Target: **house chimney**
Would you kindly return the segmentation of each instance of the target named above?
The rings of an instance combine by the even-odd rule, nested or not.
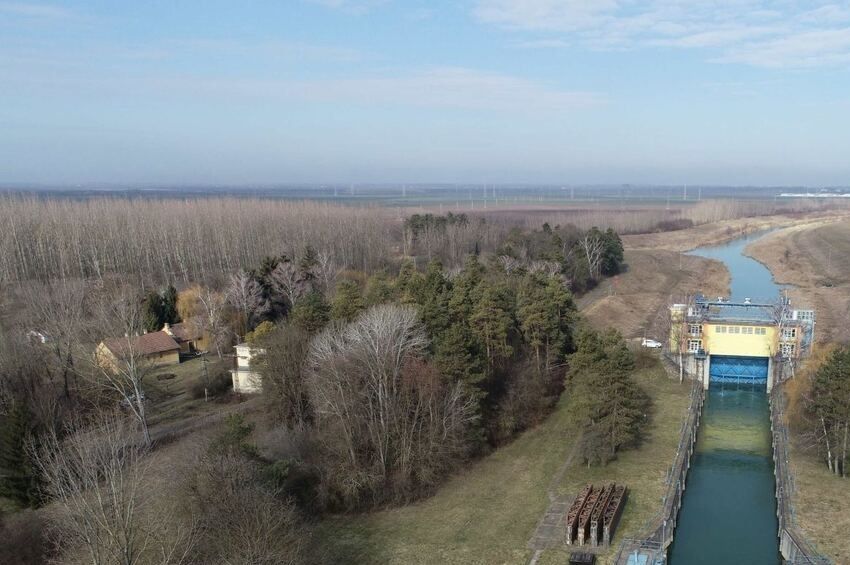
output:
[[[162,332],[163,331],[171,336],[170,325],[168,322],[165,322],[163,328]]]

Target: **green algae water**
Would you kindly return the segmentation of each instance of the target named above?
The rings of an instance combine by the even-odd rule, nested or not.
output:
[[[707,393],[695,451],[693,456],[673,542],[669,551],[669,561],[672,565],[731,564],[759,565],[780,563],[770,424],[768,397],[764,386],[726,384],[713,386]],[[743,249],[752,238],[739,239],[722,246],[697,249],[692,254],[714,258],[724,262],[730,271],[733,300],[775,298],[780,291],[767,268],[743,254]]]

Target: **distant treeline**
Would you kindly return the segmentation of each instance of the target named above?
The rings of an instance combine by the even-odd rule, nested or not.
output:
[[[622,207],[609,205],[547,212],[522,210],[440,216],[424,214],[402,221],[396,210],[382,206],[360,207],[317,202],[227,197],[161,199],[96,198],[77,200],[7,196],[0,200],[0,282],[78,278],[103,278],[115,275],[128,276],[148,286],[156,284],[224,281],[229,273],[255,265],[268,255],[298,255],[309,245],[341,267],[372,271],[404,256],[419,256],[426,260],[439,259],[449,267],[460,266],[468,253],[495,250],[512,228],[532,229],[541,225],[611,228],[621,234],[671,230],[726,219],[774,213],[790,213],[817,210],[840,204],[799,200],[792,202],[713,200],[670,210],[661,207]]]
[[[849,205],[843,201],[833,200],[828,202],[804,199],[789,201],[713,199],[693,204],[672,201],[668,207],[663,204],[635,206],[624,206],[611,202],[577,208],[547,211],[533,210],[512,210],[488,214],[488,220],[493,223],[532,229],[544,223],[552,225],[572,225],[585,230],[595,226],[612,228],[622,235],[670,231],[718,221],[777,214],[793,214],[837,208],[845,208]]]
[[[339,264],[370,271],[387,259],[394,238],[386,209],[337,206],[308,202],[231,198],[168,200],[91,199],[82,201],[9,198],[0,201],[0,221],[4,227],[0,235],[0,281],[42,280],[61,278],[100,278],[115,274],[135,276],[147,283],[173,281],[206,281],[258,263],[263,257],[273,254],[295,255],[309,245],[331,254]]]

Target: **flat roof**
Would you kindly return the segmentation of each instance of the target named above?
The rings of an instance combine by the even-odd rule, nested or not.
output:
[[[757,305],[725,305],[721,308],[714,306],[709,308],[708,311],[703,313],[703,317],[706,321],[713,322],[720,321],[767,323],[771,324],[775,323],[774,312],[766,307]]]

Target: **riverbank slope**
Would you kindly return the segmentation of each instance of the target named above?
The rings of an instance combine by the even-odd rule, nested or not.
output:
[[[747,253],[770,268],[777,282],[795,285],[788,290],[793,305],[814,307],[817,314],[815,337],[819,349],[798,373],[797,379],[784,388],[790,404],[789,422],[791,435],[790,462],[795,481],[795,488],[792,497],[798,526],[821,553],[838,563],[850,563],[850,538],[846,535],[850,527],[850,479],[843,479],[830,473],[823,460],[805,446],[804,435],[807,426],[800,413],[801,398],[808,389],[808,379],[831,344],[850,341],[850,328],[846,322],[850,313],[850,220],[822,222],[790,227],[768,235],[748,246]]]

